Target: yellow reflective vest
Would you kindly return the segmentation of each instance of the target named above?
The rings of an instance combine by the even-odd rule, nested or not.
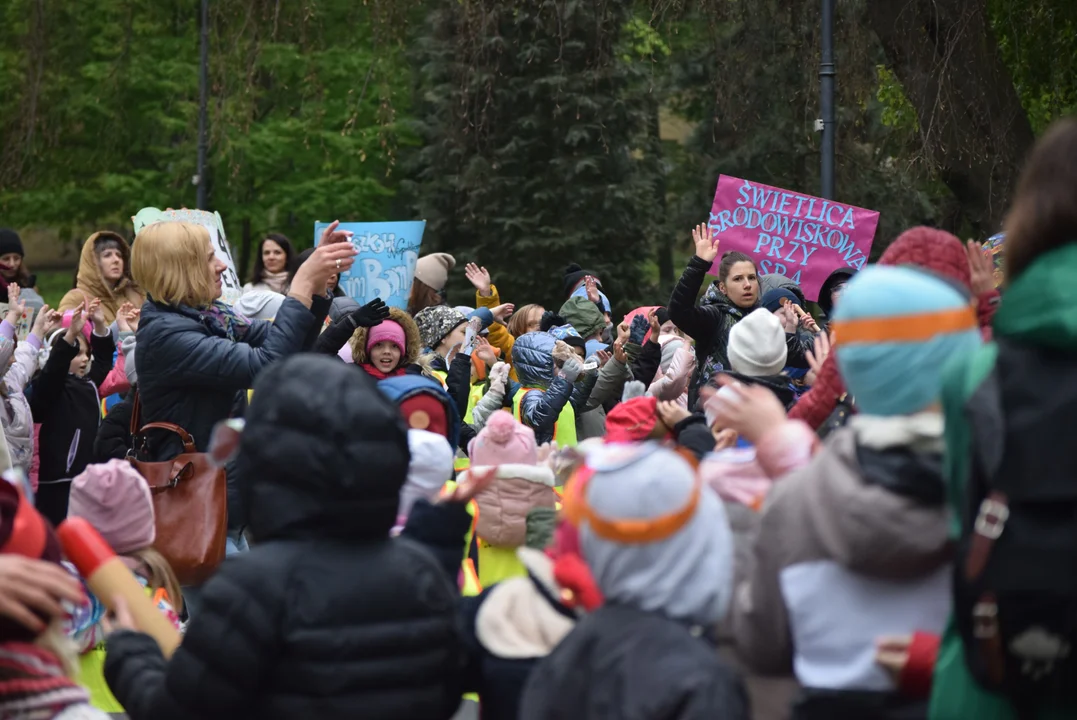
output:
[[[574,447],[577,443],[574,408],[570,402],[566,402],[560,413],[554,426],[553,439],[559,448]],[[522,400],[528,392],[546,392],[540,389],[528,388],[521,388],[515,395],[513,401],[513,416],[519,422],[523,422],[521,415]]]

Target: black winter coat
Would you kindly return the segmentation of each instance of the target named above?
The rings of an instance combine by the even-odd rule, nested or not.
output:
[[[203,588],[203,608],[192,618],[183,642],[169,661],[165,661],[155,643],[144,634],[124,631],[108,637],[105,678],[132,720],[227,719],[296,719],[449,720],[462,698],[463,651],[456,602],[459,595],[433,554],[408,538],[388,538],[408,464],[407,433],[398,411],[367,375],[323,356],[303,355],[278,364],[257,384],[236,466],[239,483],[249,502],[253,550],[228,558]]]
[[[194,308],[169,306],[149,299],[144,305],[137,333],[139,390],[141,401],[140,425],[156,422],[166,422],[178,425],[190,433],[199,452],[207,452],[212,431],[216,423],[232,416],[239,396],[252,386],[256,376],[271,363],[312,346],[328,311],[328,298],[315,298],[311,310],[292,298],[285,298],[273,322],[252,321],[243,342],[234,342]],[[149,451],[141,460],[168,461],[183,451],[178,435],[165,431],[153,430],[148,432]],[[246,510],[237,490],[233,473],[228,474],[229,528],[236,529],[246,525]]]
[[[531,673],[521,701],[520,720],[718,720],[749,720],[749,702],[740,679],[720,660],[715,646],[707,639],[694,635],[688,626],[655,614],[624,606],[607,605],[584,617],[550,655],[540,661]]]
[[[694,340],[698,364],[689,386],[688,409],[695,409],[701,386],[706,384],[718,371],[729,369],[727,350],[729,332],[735,324],[755,308],[742,309],[736,306],[713,286],[697,307],[696,299],[712,264],[693,255],[673,291],[668,305],[669,317],[680,329]]]
[[[102,337],[91,335],[92,360],[87,375],[81,378],[69,373],[70,362],[78,355],[79,346],[69,344],[62,339],[55,343],[44,368],[33,381],[27,393],[35,423],[41,423],[39,453],[40,460],[39,483],[48,483],[71,478],[80,473],[94,460],[94,444],[101,420],[100,401],[97,390],[112,368],[115,347],[111,333]]]
[[[130,395],[111,408],[98,429],[94,447],[94,463],[104,463],[111,459],[123,459],[127,457],[132,445],[130,426],[133,404]]]

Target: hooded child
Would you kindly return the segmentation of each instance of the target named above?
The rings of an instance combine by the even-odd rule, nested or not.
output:
[[[781,322],[775,315],[765,308],[760,308],[751,312],[742,320],[733,326],[729,332],[727,350],[728,359],[732,371],[727,374],[744,383],[763,385],[772,391],[787,409],[796,402],[796,394],[788,377],[782,374],[787,362],[786,334]]]
[[[804,690],[794,713],[803,718],[857,717],[900,718],[926,716],[926,700],[902,697],[887,670],[875,662],[877,637],[941,631],[951,610],[951,552],[943,475],[943,424],[939,404],[942,368],[947,360],[973,351],[981,344],[977,318],[965,295],[948,282],[913,268],[874,266],[858,273],[848,286],[832,320],[837,339],[836,358],[848,388],[856,395],[860,411],[846,427],[834,432],[809,463],[775,485],[768,495],[746,575],[733,608],[733,631],[740,657],[757,673],[781,674],[793,671]]]
[[[407,366],[412,365],[419,356],[421,348],[420,333],[417,325],[411,317],[397,308],[388,308],[388,318],[383,320],[369,328],[361,326],[356,329],[349,342],[353,363],[375,379],[380,380],[405,374]]]
[[[302,353],[273,364],[258,377],[235,461],[241,489],[248,501],[252,550],[229,558],[203,588],[204,608],[191,619],[182,644],[167,662],[152,638],[125,625],[108,636],[105,678],[132,720],[161,718],[316,717],[328,720],[355,718],[357,708],[386,720],[422,718],[449,720],[460,704],[462,656],[456,591],[433,555],[404,537],[391,538],[409,461],[407,428],[397,406],[381,393],[373,379],[329,357]]]
[[[156,537],[156,519],[151,492],[145,481],[126,460],[111,460],[104,464],[90,465],[72,481],[68,516],[86,519],[124,562],[144,588],[156,607],[180,630],[181,625],[177,612],[182,612],[182,597],[178,580],[168,563],[153,547]],[[90,591],[86,578],[81,578],[89,603],[72,616],[69,632],[81,654],[79,682],[90,691],[91,704],[109,713],[121,713],[125,711],[107,686],[104,678],[106,623],[107,610],[103,602]]]
[[[109,715],[93,707],[87,690],[75,681],[78,671],[77,652],[65,633],[61,621],[38,616],[42,623],[50,622],[43,631],[34,631],[5,615],[0,617],[0,717],[13,719],[108,720]],[[55,564],[59,568],[62,556],[61,546],[52,527],[34,508],[32,502],[14,484],[0,478],[0,554],[22,556]]]
[[[521,720],[541,720],[570,717],[586,720],[613,717],[648,719],[714,717],[746,720],[750,717],[744,688],[734,672],[718,658],[715,634],[733,595],[732,541],[722,502],[698,477],[689,461],[674,451],[653,443],[605,445],[591,453],[566,486],[564,514],[578,529],[581,552],[606,602],[581,619],[562,641],[531,673],[521,703]]]
[[[53,332],[47,343],[50,353],[43,369],[31,383],[30,402],[33,417],[41,426],[38,445],[40,461],[36,502],[38,510],[51,522],[59,525],[67,516],[71,478],[81,473],[94,457],[94,444],[101,420],[100,397],[97,389],[112,369],[115,345],[104,318],[103,305],[77,308],[63,319],[64,327]]]
[[[471,468],[460,475],[459,482],[466,483],[472,473],[495,472],[495,481],[475,496],[478,512],[476,531],[478,542],[478,571],[480,582],[485,587],[509,578],[526,574],[526,570],[517,558],[516,549],[525,545],[528,513],[535,508],[555,508],[554,474],[546,465],[540,464],[534,431],[518,422],[506,411],[500,410],[494,414],[469,446]]]

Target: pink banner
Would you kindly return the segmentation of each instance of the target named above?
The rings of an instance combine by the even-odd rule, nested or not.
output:
[[[787,276],[800,286],[808,299],[816,300],[822,283],[831,272],[842,267],[861,269],[867,262],[880,213],[729,176],[720,175],[709,220],[712,232],[720,241],[720,251],[711,272],[717,276],[721,255],[728,251],[741,251],[754,259],[759,275],[776,273]]]

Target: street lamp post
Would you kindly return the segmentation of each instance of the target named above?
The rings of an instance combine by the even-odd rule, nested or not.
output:
[[[820,101],[822,138],[821,147],[821,196],[828,199],[834,199],[835,133],[836,129],[835,110],[835,72],[833,41],[834,11],[834,0],[822,0],[821,52],[820,81],[821,97]]]
[[[199,99],[200,103],[198,129],[197,166],[194,180],[197,187],[197,208],[201,210],[207,210],[207,191],[206,172],[205,168],[208,142],[207,135],[208,75],[208,14],[209,0],[201,0],[200,55]]]

